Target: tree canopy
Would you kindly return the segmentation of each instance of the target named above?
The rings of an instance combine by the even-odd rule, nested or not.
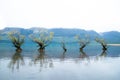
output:
[[[21,49],[21,46],[24,42],[25,36],[21,35],[18,31],[11,31],[13,32],[9,32],[8,35],[9,39],[10,39],[14,46],[15,47],[18,49]]]
[[[46,46],[48,46],[53,38],[54,33],[53,32],[49,32],[43,31],[44,32],[40,32],[38,35],[32,34],[30,36],[31,39],[38,44],[40,48],[38,49],[43,50],[44,50]]]

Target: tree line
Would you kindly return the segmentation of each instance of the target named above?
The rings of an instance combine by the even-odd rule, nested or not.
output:
[[[54,33],[53,32],[43,31],[38,32],[40,33],[34,34],[29,35],[29,38],[34,42],[37,44],[38,44],[39,48],[38,50],[41,51],[45,51],[45,49],[51,42],[54,36]],[[9,39],[12,43],[16,49],[16,51],[21,51],[22,50],[21,46],[26,42],[24,42],[25,40],[25,36],[23,35],[21,35],[21,33],[17,31],[12,31],[8,33],[8,37]],[[80,44],[80,46],[79,50],[82,51],[83,51],[84,48],[90,43],[90,39],[88,35],[84,35],[86,36],[83,38],[81,36],[77,35],[75,37],[76,41]],[[99,38],[97,36],[94,40],[102,46],[102,50],[105,51],[107,50],[107,44],[103,38]],[[65,41],[63,40],[61,40],[61,46],[63,49],[65,53],[67,50],[65,43]],[[1,40],[1,36],[0,38]]]

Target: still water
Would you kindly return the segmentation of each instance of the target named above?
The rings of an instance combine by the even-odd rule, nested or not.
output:
[[[24,57],[23,53],[21,52],[16,52],[10,57],[2,57],[0,60],[0,80],[120,80],[119,73],[120,75],[120,57],[106,57],[105,58],[106,54],[105,52],[98,56],[87,56],[85,53],[81,52],[78,58],[65,58],[66,53],[64,53],[58,58],[53,58],[49,56],[44,52],[40,53],[39,52],[37,53],[32,57]]]
[[[120,80],[120,76],[119,78],[120,72],[120,57],[114,58],[108,57],[110,58],[95,58],[95,57],[90,59],[86,59],[82,60],[78,58],[74,59],[49,59],[45,58],[43,59],[33,60],[28,58],[24,58],[24,59],[21,57],[17,60],[15,62],[13,58],[9,59],[0,59],[0,80]]]
[[[38,52],[38,51],[35,44],[32,45],[32,44],[23,45],[23,51],[21,52],[16,52],[14,47],[12,47],[10,43],[0,43],[0,80],[120,80],[120,56],[119,58],[120,52],[120,47],[118,46],[109,46],[108,51],[102,51],[100,46],[98,45],[90,45],[85,48],[84,51],[79,52],[79,45],[75,44],[67,44],[68,51],[67,52],[63,52],[62,47],[61,49],[60,45],[52,44],[51,45],[47,47],[45,52]]]

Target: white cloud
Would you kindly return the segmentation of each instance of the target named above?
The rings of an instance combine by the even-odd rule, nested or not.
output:
[[[0,11],[2,18],[0,18],[0,20],[4,20],[7,26],[16,26],[28,28],[34,26],[32,27],[37,26],[49,28],[57,27],[76,28],[81,28],[89,30],[91,29],[95,30],[99,32],[103,31],[116,30],[120,31],[120,27],[119,29],[120,23],[120,1],[118,0],[0,0]]]

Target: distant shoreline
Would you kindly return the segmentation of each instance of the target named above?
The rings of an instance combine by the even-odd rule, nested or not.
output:
[[[120,46],[120,44],[107,44],[110,46]]]

